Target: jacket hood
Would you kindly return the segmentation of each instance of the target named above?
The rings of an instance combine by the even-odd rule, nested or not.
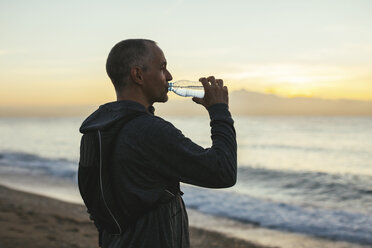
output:
[[[139,103],[132,101],[123,100],[123,101],[110,102],[100,106],[97,110],[84,120],[79,130],[82,133],[86,133],[95,130],[103,130],[107,128],[124,117],[129,115],[143,112],[143,114],[147,112],[145,107]],[[152,115],[155,112],[153,106],[149,106],[149,111]]]

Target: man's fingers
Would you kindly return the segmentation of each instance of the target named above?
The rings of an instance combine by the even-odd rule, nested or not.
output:
[[[203,85],[205,92],[204,96],[202,99],[193,97],[195,98],[191,99],[196,103],[200,104],[207,108],[212,105],[218,103],[223,103],[228,104],[228,90],[226,86],[224,86],[224,83],[222,79],[217,79],[216,80],[214,76],[210,76],[207,78],[203,77],[198,80],[203,84]]]
[[[200,78],[199,80],[202,84],[204,87],[205,88],[209,86],[209,84],[206,78],[204,77]]]
[[[200,104],[204,105],[203,104],[204,100],[201,98],[193,97],[192,99],[195,103]]]
[[[216,85],[216,81],[214,76],[210,76],[206,79],[212,84],[210,85],[215,86]]]
[[[200,83],[201,82],[206,81],[208,80],[204,77],[203,77],[199,78]]]

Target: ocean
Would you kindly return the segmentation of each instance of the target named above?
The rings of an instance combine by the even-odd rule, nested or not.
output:
[[[227,189],[207,189],[183,184],[182,189],[187,207],[199,213],[271,230],[285,233],[302,235],[346,244],[355,245],[372,246],[372,117],[262,117],[241,116],[234,117],[238,146],[238,181],[234,187]],[[49,189],[49,194],[58,198],[58,194],[70,195],[69,188],[74,188],[76,199],[78,159],[81,134],[77,131],[84,117],[58,118],[0,118],[0,172],[3,176],[0,183],[16,185],[23,184],[23,189],[37,188],[34,178],[47,178],[48,185],[38,186],[41,193]],[[207,147],[211,146],[209,119],[205,117],[164,117],[200,146]],[[64,182],[59,184],[56,188],[53,182]]]

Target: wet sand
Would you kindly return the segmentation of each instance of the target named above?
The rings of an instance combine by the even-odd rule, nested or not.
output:
[[[89,220],[84,206],[77,204],[69,203],[34,194],[17,191],[0,185],[0,248],[9,248],[26,247],[33,248],[44,247],[55,248],[74,247],[78,248],[89,247],[98,247],[98,243],[97,232],[93,224]],[[262,248],[264,247],[243,240],[227,237],[221,233],[205,230],[201,228],[190,227],[191,247],[220,248]]]

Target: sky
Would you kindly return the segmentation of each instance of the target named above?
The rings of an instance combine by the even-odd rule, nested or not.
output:
[[[242,89],[288,97],[306,97],[334,99],[372,100],[372,0],[318,0],[301,1],[297,0],[223,1],[190,0],[124,1],[104,1],[84,0],[78,1],[0,0],[0,106],[67,106],[104,103],[115,100],[114,90],[105,71],[105,62],[110,49],[119,41],[129,38],[145,38],[155,40],[164,52],[168,62],[168,67],[175,80],[186,79],[196,81],[199,77],[213,75],[224,80],[230,91]]]

